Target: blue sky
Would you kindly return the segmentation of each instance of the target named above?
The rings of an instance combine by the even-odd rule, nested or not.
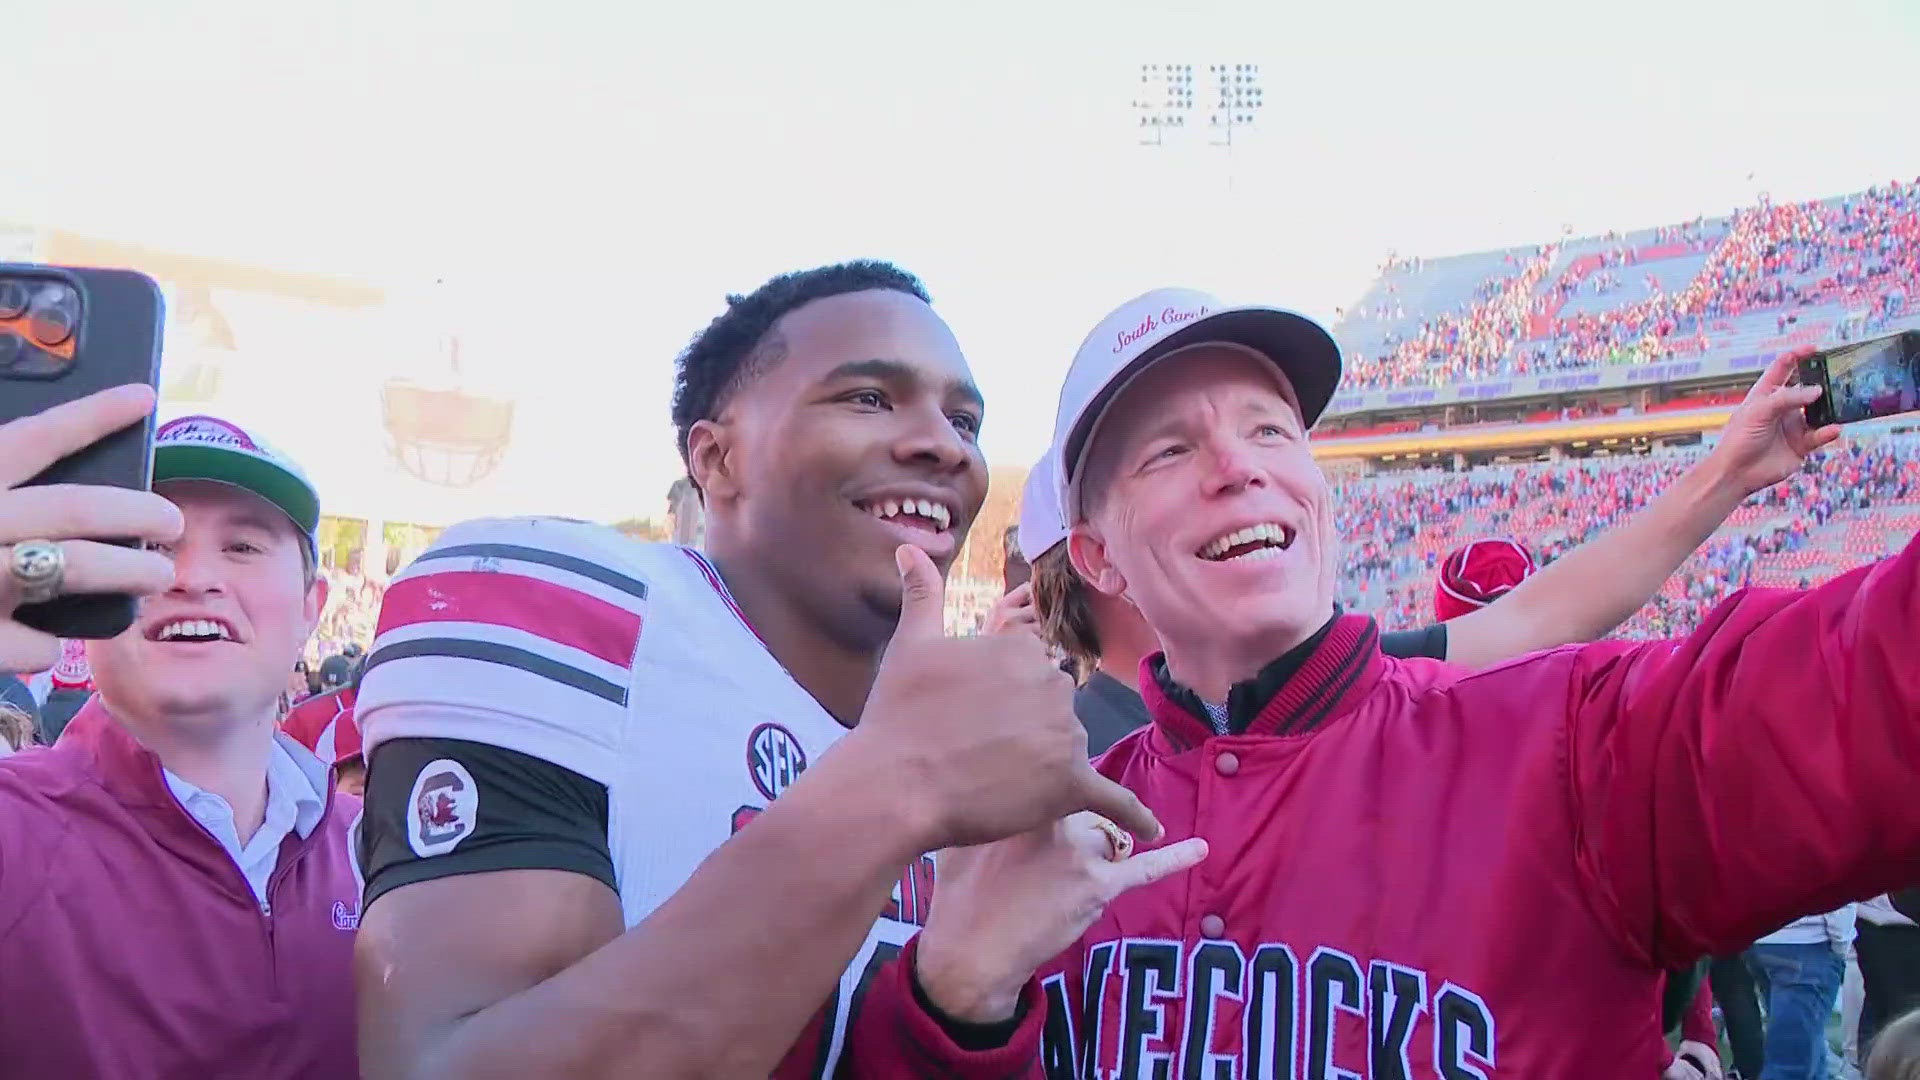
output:
[[[13,137],[0,141],[0,217],[297,269],[329,270],[407,289],[438,275],[455,283],[471,347],[482,354],[501,297],[551,307],[562,329],[537,379],[548,393],[524,407],[519,441],[539,456],[632,462],[619,495],[652,512],[678,468],[665,415],[672,354],[734,292],[782,270],[863,254],[895,259],[924,277],[967,350],[991,402],[985,445],[995,463],[1027,464],[1045,445],[1058,376],[1087,328],[1109,307],[1146,288],[1177,283],[1325,315],[1356,297],[1387,250],[1440,254],[1722,212],[1764,188],[1779,198],[1829,194],[1920,171],[1920,5],[1896,0],[1716,3],[1251,3],[663,4],[336,1],[320,4],[64,0],[8,14]],[[1128,104],[1140,62],[1260,62],[1267,101],[1258,135],[1234,147],[1137,147]],[[613,501],[605,475],[572,471],[544,492],[560,511],[596,515]]]

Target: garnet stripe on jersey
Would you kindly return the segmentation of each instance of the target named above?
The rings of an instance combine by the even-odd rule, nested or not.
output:
[[[642,581],[619,573],[603,565],[579,558],[529,546],[498,543],[475,543],[428,550],[417,557],[416,563],[449,558],[490,558],[518,560],[552,566],[596,581],[642,600],[647,598],[647,585]]]
[[[454,638],[419,638],[376,648],[367,661],[368,673],[385,663],[416,657],[445,657],[467,659],[510,667],[589,693],[623,707],[627,704],[627,688],[608,680],[527,650],[496,643]]]
[[[507,585],[499,573],[449,571],[396,580],[384,596],[376,636],[399,627],[431,622],[483,623],[519,630],[571,648],[624,668],[631,667],[642,624],[642,616],[577,590],[537,578],[518,576]]]

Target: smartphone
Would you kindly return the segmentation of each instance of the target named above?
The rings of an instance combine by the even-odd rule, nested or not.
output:
[[[1920,331],[1906,331],[1822,351],[1799,361],[1799,382],[1822,387],[1822,396],[1806,408],[1807,422],[1813,427],[1857,421],[1920,410]]]
[[[133,271],[0,263],[0,423],[27,416],[114,386],[139,382],[157,388],[165,306],[158,286],[150,277]],[[115,433],[55,463],[26,483],[109,485],[144,490],[150,487],[154,420],[150,415],[144,422]],[[76,594],[17,608],[13,618],[35,629],[67,639],[101,639],[115,637],[133,623],[135,598],[117,594]],[[92,539],[132,545],[131,538],[102,537]]]

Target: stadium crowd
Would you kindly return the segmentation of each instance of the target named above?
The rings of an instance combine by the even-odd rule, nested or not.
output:
[[[1877,659],[1907,640],[1920,510],[1920,437],[1808,430],[1786,357],[1771,364],[1717,444],[1690,452],[1324,482],[1305,438],[1336,391],[1592,362],[1641,333],[1666,341],[1763,308],[1843,295],[1899,311],[1920,267],[1912,185],[1843,200],[1740,212],[1715,246],[1695,222],[1658,239],[1712,247],[1699,279],[1591,322],[1552,321],[1567,350],[1528,353],[1531,330],[1562,246],[1534,248],[1383,356],[1349,362],[1317,324],[1270,308],[1234,324],[1212,296],[1164,289],[1125,303],[1090,333],[1061,390],[1062,416],[1012,539],[1034,579],[942,609],[950,525],[985,502],[977,392],[917,281],[887,264],[849,264],[781,277],[729,306],[679,359],[673,411],[682,457],[712,507],[707,554],[550,519],[458,525],[397,586],[319,564],[320,495],[297,466],[248,431],[207,416],[159,426],[156,494],[79,488],[71,516],[24,483],[48,461],[151,414],[153,396],[113,391],[0,430],[0,955],[0,1076],[772,1075],[1070,1077],[1125,1056],[1127,1079],[1270,1054],[1260,1008],[1312,1010],[1311,1072],[1461,1078],[1517,1068],[1556,1078],[1615,1050],[1634,1080],[1825,1078],[1825,1036],[1864,900],[1856,1058],[1920,1059],[1920,931],[1900,867],[1920,864],[1904,800],[1859,777],[1908,778],[1920,684]],[[132,630],[76,650],[12,616],[67,589],[145,595]],[[730,417],[774,415],[800,394],[766,370],[811,364],[835,391],[776,447]],[[1407,855],[1458,814],[1503,858],[1460,874]],[[1109,660],[1127,681],[1100,707],[1139,727],[1090,764],[1086,707]],[[1742,652],[1817,634],[1828,677],[1787,680]],[[32,724],[41,674],[81,702],[58,730]],[[1500,536],[1524,572],[1489,588],[1473,544]],[[1358,955],[1281,938],[1290,919],[1356,938]],[[1750,812],[1756,795],[1781,799],[1779,866]],[[1612,296],[1639,256],[1618,247],[1587,288]],[[1423,927],[1432,904],[1512,947]],[[1592,572],[1610,558],[1676,570],[1664,583]],[[877,332],[901,359],[845,364],[850,342]],[[1774,748],[1777,753],[1665,756],[1667,744]],[[1729,951],[1761,985],[1740,990],[1709,958]],[[1147,648],[1094,641],[1096,609]],[[1300,878],[1277,890],[1259,869],[1275,853]],[[1550,993],[1521,993],[1551,944]],[[1787,782],[1840,742],[1818,785]],[[88,543],[78,519],[146,549]],[[1298,827],[1308,810],[1364,829]],[[1596,753],[1569,764],[1559,731]],[[1077,587],[1079,624],[1051,605]],[[1135,989],[1102,991],[1109,961]],[[1722,1068],[1717,995],[1735,1069]],[[1195,514],[1235,520],[1200,537]],[[1692,635],[1673,650],[1627,643]]]
[[[1787,338],[1804,308],[1838,304],[1847,316],[1836,320],[1835,338],[1868,336],[1916,312],[1910,300],[1920,286],[1920,182],[1891,182],[1837,199],[1740,207],[1725,223],[1700,221],[1656,231],[1645,248],[1610,243],[1591,267],[1560,260],[1561,244],[1508,256],[1509,268],[1479,284],[1460,310],[1429,312],[1374,304],[1342,328],[1348,335],[1362,335],[1368,323],[1385,324],[1386,352],[1355,359],[1344,383],[1354,389],[1381,389],[1649,362],[1709,352],[1730,335],[1735,320],[1758,313],[1774,314],[1776,337]],[[1621,290],[1617,270],[1705,249],[1705,261],[1687,284],[1669,292],[1650,274],[1640,297],[1573,315],[1554,314],[1583,285],[1609,294]],[[1444,272],[1442,262],[1420,269],[1403,263],[1401,275]]]

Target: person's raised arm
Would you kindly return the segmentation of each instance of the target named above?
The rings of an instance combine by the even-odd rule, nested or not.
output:
[[[1478,668],[1531,652],[1602,638],[1636,612],[1748,496],[1790,477],[1810,453],[1838,439],[1839,427],[1808,430],[1802,409],[1820,393],[1817,388],[1787,384],[1800,352],[1778,356],[1750,390],[1721,433],[1719,445],[1674,484],[1623,523],[1572,550],[1528,578],[1495,603],[1447,622],[1447,660]]]
[[[1597,913],[1653,963],[1671,965],[1739,948],[1794,918],[1920,880],[1920,816],[1913,813],[1911,792],[1920,784],[1920,668],[1914,634],[1920,622],[1920,541],[1910,540],[1903,552],[1807,590],[1746,589],[1717,607],[1697,632],[1679,641],[1590,645],[1571,661],[1565,758],[1578,852]]]
[[[1070,686],[1030,634],[958,640],[941,637],[939,578],[924,553],[909,548],[901,553],[906,598],[902,619],[859,725],[754,820],[708,857],[680,889],[631,929],[625,928],[604,843],[606,791],[567,770],[534,766],[494,746],[462,763],[481,791],[481,803],[525,812],[498,850],[534,851],[520,863],[411,881],[404,853],[389,868],[378,851],[404,845],[422,765],[387,770],[381,755],[443,753],[454,739],[409,748],[404,738],[378,748],[368,791],[372,862],[357,954],[363,1067],[368,1077],[605,1076],[766,1076],[773,1070],[824,1001],[881,910],[903,867],[924,850],[1008,836],[1088,805],[1149,837],[1159,828],[1135,797],[1092,771],[1070,703]],[[402,874],[399,885],[382,889],[381,874]],[[495,826],[483,813],[472,840]]]

